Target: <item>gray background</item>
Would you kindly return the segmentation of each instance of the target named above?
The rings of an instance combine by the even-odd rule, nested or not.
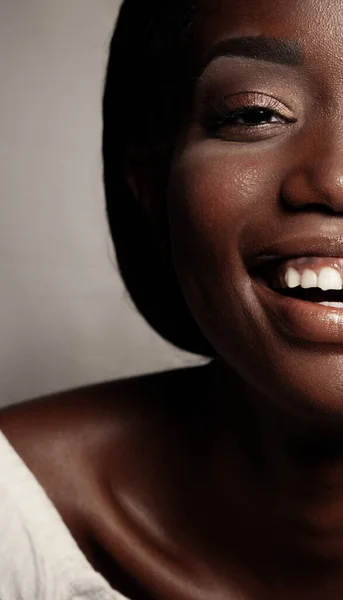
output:
[[[108,44],[119,4],[113,0],[0,0],[0,75],[2,84],[0,98],[0,176],[1,198],[0,241],[1,310],[0,315],[0,406],[66,389],[123,376],[193,364],[198,359],[170,347],[150,329],[132,307],[118,275],[105,217],[101,172],[101,98]]]

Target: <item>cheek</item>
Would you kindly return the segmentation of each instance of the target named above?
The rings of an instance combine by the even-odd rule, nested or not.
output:
[[[257,334],[261,325],[250,293],[251,281],[244,266],[241,253],[247,233],[264,230],[270,222],[271,213],[275,208],[280,182],[280,170],[275,176],[275,151],[267,158],[262,152],[215,141],[206,141],[180,153],[172,166],[168,194],[168,206],[173,257],[181,288],[192,313],[206,337],[223,357],[246,354],[247,346],[252,346],[252,330]]]
[[[209,141],[185,150],[174,163],[171,172],[168,199],[168,207],[174,248],[178,255],[182,252],[185,258],[195,255],[196,261],[201,253],[217,261],[227,258],[229,253],[234,252],[244,236],[244,230],[251,227],[256,220],[260,223],[267,217],[278,189],[278,180],[272,172],[271,159],[267,159],[262,153],[241,148],[216,141]],[[266,202],[267,197],[271,203]]]

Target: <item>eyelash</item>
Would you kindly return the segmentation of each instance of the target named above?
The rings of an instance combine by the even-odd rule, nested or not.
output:
[[[262,106],[252,105],[247,105],[247,106],[234,110],[227,110],[225,116],[223,116],[222,120],[218,122],[218,127],[223,126],[232,124],[234,127],[236,124],[232,122],[236,119],[242,118],[250,113],[254,111],[259,112],[269,113],[269,119],[273,116],[279,117],[283,120],[286,120],[281,114],[274,110]],[[256,127],[263,124],[263,123],[258,124],[254,123],[248,124],[241,123],[237,123],[238,125],[242,125],[246,127]]]
[[[237,131],[241,130],[246,132],[261,131],[262,128],[278,125],[282,125],[296,122],[296,119],[284,116],[278,111],[274,109],[281,104],[274,99],[270,98],[268,105],[249,103],[244,104],[244,101],[241,100],[238,107],[233,109],[229,108],[225,101],[215,102],[204,116],[203,121],[203,125],[208,132],[212,133],[218,133],[220,129],[225,127]],[[251,111],[262,111],[267,115],[264,122],[276,116],[277,121],[273,123],[268,122],[260,123],[238,123],[233,121],[246,117]],[[263,119],[263,114],[260,118]]]

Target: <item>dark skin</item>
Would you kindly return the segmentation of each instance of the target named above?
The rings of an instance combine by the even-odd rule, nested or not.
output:
[[[280,253],[280,240],[297,254],[336,251],[343,234],[343,135],[342,124],[343,88],[343,13],[341,3],[335,0],[232,0],[207,3],[201,1],[196,20],[197,56],[203,71],[195,87],[193,107],[179,133],[166,195],[174,260],[183,292],[195,318],[220,357],[208,366],[91,387],[1,411],[0,426],[49,494],[77,542],[92,563],[114,587],[133,600],[152,598],[179,600],[237,599],[248,600],[340,600],[343,596],[343,365],[341,335],[342,318],[337,311],[323,317],[329,324],[317,327],[317,312],[297,319],[270,303],[256,283],[251,268],[256,258],[271,248]],[[287,60],[279,47],[277,60],[255,55],[213,58],[213,49],[226,38],[262,36],[293,44]],[[212,117],[223,112],[223,104],[229,109],[254,105],[275,111],[257,127]]]

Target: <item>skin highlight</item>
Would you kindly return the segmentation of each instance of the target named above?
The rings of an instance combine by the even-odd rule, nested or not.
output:
[[[196,80],[192,92],[193,100],[176,138],[166,193],[166,206],[173,259],[182,291],[198,325],[218,355],[208,366],[100,385],[1,411],[0,426],[50,495],[83,552],[112,585],[132,600],[223,600],[341,600],[343,593],[343,363],[340,312],[308,307],[308,315],[289,309],[259,282],[254,273],[266,256],[306,253],[310,257],[338,256],[343,244],[343,118],[343,11],[339,0],[236,0],[212,2],[201,0],[193,29]],[[129,176],[138,199],[156,207],[159,200],[147,181],[142,199],[142,183],[132,171]]]

